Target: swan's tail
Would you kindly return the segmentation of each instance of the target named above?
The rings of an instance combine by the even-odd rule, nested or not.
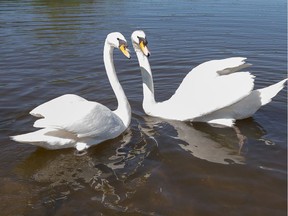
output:
[[[13,140],[17,142],[23,143],[27,143],[49,149],[54,149],[72,147],[75,145],[75,140],[70,137],[65,137],[61,135],[62,131],[57,131],[45,128],[46,129],[43,129],[28,133],[19,135],[11,136],[9,137]]]
[[[243,99],[232,105],[221,109],[202,117],[196,120],[207,122],[211,124],[215,124],[224,125],[229,127],[233,126],[235,120],[238,119],[238,120],[247,118],[252,116],[261,106],[265,105],[271,101],[273,97],[277,95],[279,91],[283,89],[284,85],[288,79],[283,80],[270,86],[261,89],[253,90],[250,95],[249,95]]]
[[[267,87],[260,89],[258,89],[258,91],[260,94],[261,102],[261,106],[265,105],[271,101],[273,97],[275,97],[278,93],[278,92],[284,88],[284,84],[286,83],[288,79],[287,78],[277,83]]]

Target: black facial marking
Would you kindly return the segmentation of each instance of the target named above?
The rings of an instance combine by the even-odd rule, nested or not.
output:
[[[127,42],[119,38],[116,39],[119,41],[119,48],[122,44],[123,45],[127,48],[128,47]]]
[[[139,45],[142,41],[144,45],[147,46],[148,42],[146,38],[141,37],[137,36],[137,37],[139,40]]]

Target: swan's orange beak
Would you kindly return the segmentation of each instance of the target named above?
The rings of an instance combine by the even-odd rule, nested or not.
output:
[[[129,48],[128,50],[127,45],[123,44],[121,44],[119,48],[125,56],[129,59],[131,58]]]
[[[145,56],[149,57],[150,55],[150,54],[149,50],[147,46],[147,42],[144,41],[146,40],[140,40],[140,41],[139,45],[141,50]]]

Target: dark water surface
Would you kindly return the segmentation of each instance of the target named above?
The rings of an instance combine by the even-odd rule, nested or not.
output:
[[[287,162],[287,89],[282,90],[272,102],[259,110],[252,118],[237,122],[237,126],[246,138],[244,146],[240,149],[238,137],[233,129],[215,128],[205,124],[191,124],[179,122],[169,122],[146,116],[142,109],[142,89],[140,72],[134,51],[130,60],[115,50],[114,59],[119,78],[128,97],[133,111],[131,125],[124,135],[91,148],[85,156],[79,157],[74,155],[74,149],[50,151],[30,145],[20,144],[9,140],[9,136],[35,130],[32,126],[35,119],[28,112],[41,103],[66,93],[74,93],[90,100],[96,100],[112,109],[116,108],[116,100],[105,73],[102,57],[104,40],[111,31],[121,31],[131,45],[130,36],[135,29],[144,29],[147,35],[151,54],[150,61],[154,75],[156,99],[160,101],[169,98],[190,69],[207,60],[238,56],[245,56],[252,65],[249,70],[257,76],[255,84],[258,89],[287,77],[287,21],[286,1],[282,0],[211,0],[151,1],[129,0],[125,1],[107,0],[0,0],[0,187],[0,215],[179,215],[248,216],[262,215],[286,216]]]

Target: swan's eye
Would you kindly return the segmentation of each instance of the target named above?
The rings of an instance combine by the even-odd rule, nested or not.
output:
[[[119,41],[119,48],[121,45],[125,45],[123,46],[128,47],[127,42],[119,38],[116,39]]]
[[[143,38],[139,36],[137,36],[139,42],[138,42],[140,45],[141,41],[143,41]]]

